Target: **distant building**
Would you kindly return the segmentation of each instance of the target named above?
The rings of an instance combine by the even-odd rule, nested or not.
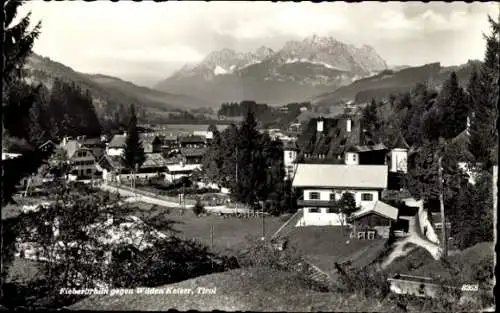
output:
[[[342,163],[346,153],[352,146],[363,144],[363,139],[361,131],[360,118],[359,114],[345,114],[332,118],[319,118],[311,119],[307,124],[298,139],[297,143],[300,149],[299,159],[303,162],[320,163]]]
[[[166,171],[167,167],[167,162],[160,153],[149,153],[145,154],[145,158],[146,157],[144,162],[139,169],[139,173],[157,173],[155,174],[163,173]]]
[[[299,150],[295,142],[289,142],[285,144],[284,144],[283,148],[284,160],[285,175],[285,179],[292,179],[294,175],[295,171],[297,155]]]
[[[114,135],[110,142],[107,144],[106,149],[106,154],[109,156],[119,156],[123,155],[125,150],[126,144],[126,137],[127,137],[126,133],[124,134],[120,134]]]
[[[179,144],[180,148],[202,148],[206,146],[206,138],[205,138],[201,136],[189,135],[191,136],[184,136],[179,138]]]
[[[160,136],[161,141],[162,139],[162,144],[161,149],[162,153],[167,154],[172,150],[174,149],[178,149],[179,148],[178,141],[178,136],[171,133]]]
[[[292,186],[302,191],[302,195],[297,202],[298,206],[303,208],[303,218],[299,221],[298,226],[306,226],[313,225],[318,226],[337,225],[341,225],[341,220],[345,218],[335,208],[335,201],[339,200],[344,192],[352,192],[356,202],[356,206],[360,207],[362,211],[373,210],[377,204],[379,208],[386,205],[377,203],[381,197],[382,191],[387,188],[388,167],[385,165],[360,165],[354,166],[342,164],[306,164],[300,163],[297,167],[293,180]]]
[[[203,156],[204,156],[206,152],[206,148],[180,148],[180,153],[185,160],[185,164],[201,164],[202,162]]]
[[[84,147],[90,149],[96,160],[99,160],[105,153],[106,146],[105,144],[100,137],[86,137],[81,139],[81,142]]]
[[[158,135],[149,133],[143,133],[145,134],[140,134],[140,140],[144,149],[145,154],[154,153],[160,153],[162,150],[162,142]]]
[[[58,146],[51,140],[49,140],[39,146],[38,149],[43,150],[41,151],[52,153],[55,149]]]
[[[165,176],[166,181],[171,181],[183,177],[191,175],[195,170],[200,170],[202,165],[198,164],[186,164],[182,162],[178,164],[168,164]]]
[[[98,166],[102,172],[102,176],[103,180],[111,182],[117,182],[117,176],[121,174],[129,173],[128,169],[126,168],[125,161],[122,156],[118,155],[119,156],[110,156],[106,154],[101,157],[101,158],[98,162]]]
[[[70,140],[63,143],[61,148],[65,150],[67,154],[70,164],[70,169],[69,173],[76,176],[80,178],[93,178],[97,174],[96,159],[93,154],[91,149],[87,148],[81,143],[76,140]]]

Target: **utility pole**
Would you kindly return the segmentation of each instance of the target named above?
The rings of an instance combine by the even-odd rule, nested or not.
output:
[[[443,177],[442,158],[443,158],[442,154],[441,154],[438,159],[438,168],[439,190],[439,194],[440,210],[441,214],[442,236],[442,244],[443,256],[446,257],[448,253],[447,237],[446,222],[445,218],[444,199],[444,189],[443,184],[444,180]]]

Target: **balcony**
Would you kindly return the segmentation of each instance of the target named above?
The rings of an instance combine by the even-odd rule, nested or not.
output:
[[[335,207],[335,201],[327,200],[304,200],[302,195],[297,201],[297,205],[300,207]]]

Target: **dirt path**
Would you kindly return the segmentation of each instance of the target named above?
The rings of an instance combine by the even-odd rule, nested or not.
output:
[[[440,247],[436,244],[423,237],[419,230],[418,217],[414,217],[409,220],[409,236],[401,240],[394,243],[394,249],[386,258],[381,265],[382,268],[385,268],[389,265],[396,259],[407,255],[418,247],[421,247],[425,249],[432,255],[434,259],[439,260],[441,256],[442,252]],[[416,246],[403,250],[403,247],[408,243],[412,243]]]
[[[123,197],[127,197],[126,202],[141,202],[153,204],[161,206],[169,207],[174,208],[182,208],[191,210],[193,207],[193,205],[182,205],[177,202],[169,201],[135,193],[129,190],[113,186],[103,184],[99,186],[102,190],[113,192],[117,192]],[[205,210],[212,212],[218,212],[223,214],[238,213],[248,213],[252,212],[248,209],[242,208],[229,208],[225,206],[205,206]]]

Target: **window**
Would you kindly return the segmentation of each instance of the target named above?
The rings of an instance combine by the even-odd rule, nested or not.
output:
[[[330,201],[335,201],[336,200],[336,196],[335,193],[330,193]]]
[[[373,194],[369,193],[362,193],[361,196],[361,200],[364,201],[373,201]]]
[[[352,159],[355,163],[357,160],[357,154],[352,154]]]
[[[289,153],[289,157],[290,159],[293,158],[293,152],[290,151]]]
[[[335,208],[328,208],[327,212],[330,213],[338,213],[338,210]]]
[[[90,168],[85,171],[87,172],[85,173],[90,174],[92,170]]]
[[[309,213],[319,213],[319,211],[320,213],[319,208],[309,208]]]
[[[318,200],[320,199],[320,195],[319,192],[310,192],[309,194],[309,198],[312,200]]]

